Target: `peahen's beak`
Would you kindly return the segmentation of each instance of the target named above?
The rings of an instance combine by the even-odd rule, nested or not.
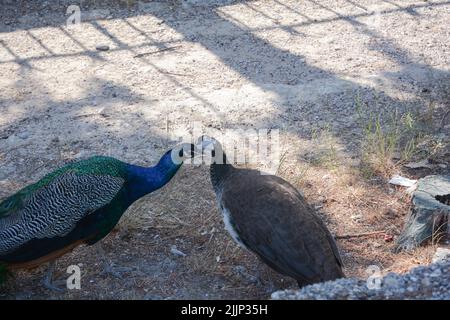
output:
[[[202,135],[204,136],[199,137],[196,144],[196,148],[202,153],[205,151],[203,150],[214,150],[216,146],[218,143],[218,141],[212,137],[206,135]]]
[[[196,148],[202,153],[202,158],[206,164],[217,163],[222,164],[224,160],[224,154],[222,148],[222,144],[214,138],[206,135],[202,135],[204,136],[199,137],[196,144]]]

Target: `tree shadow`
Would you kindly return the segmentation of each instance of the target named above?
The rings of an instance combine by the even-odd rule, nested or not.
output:
[[[316,0],[307,0],[316,7],[326,13],[326,17],[316,18],[281,0],[276,0],[274,3],[302,21],[289,24],[281,24],[274,15],[259,8],[252,1],[240,1],[226,2],[240,5],[243,9],[261,17],[269,25],[253,27],[231,15],[217,2],[200,6],[187,6],[165,2],[140,3],[132,8],[113,7],[105,19],[118,21],[144,38],[143,44],[132,44],[114,34],[104,22],[95,20],[85,22],[114,45],[108,52],[127,52],[159,74],[163,75],[166,80],[198,102],[201,108],[209,109],[223,126],[230,125],[228,107],[210,100],[207,94],[201,93],[184,84],[178,77],[163,69],[146,56],[138,54],[142,48],[153,47],[159,50],[167,50],[182,42],[195,43],[205,48],[223,64],[253,85],[259,91],[273,93],[271,102],[277,106],[271,114],[254,119],[253,126],[269,128],[282,126],[282,130],[308,139],[311,129],[329,124],[343,144],[348,144],[348,152],[355,148],[345,137],[346,129],[355,125],[347,119],[355,114],[355,103],[351,95],[335,100],[344,92],[361,93],[368,97],[376,97],[377,105],[371,106],[374,113],[379,108],[419,108],[434,99],[448,100],[448,88],[430,95],[416,94],[436,83],[450,83],[450,72],[433,68],[403,49],[394,41],[357,19],[371,17],[374,13],[363,6],[348,0],[343,2],[361,12],[356,14],[344,14]],[[401,89],[416,96],[404,101],[392,97],[379,89],[361,84],[353,79],[343,77],[309,63],[299,49],[297,54],[274,44],[259,34],[277,29],[286,32],[291,37],[305,37],[298,29],[305,26],[317,25],[336,21],[347,23],[357,32],[370,38],[366,48],[381,54],[398,65],[400,70],[377,75],[391,84],[406,83]],[[41,49],[42,55],[22,57],[8,41],[0,38],[0,47],[10,58],[0,58],[0,67],[13,62],[19,66],[19,82],[28,81],[26,74],[37,68],[33,63],[45,60],[85,57],[101,63],[109,63],[107,56],[88,46],[63,24],[66,17],[62,11],[69,2],[65,1],[56,1],[54,12],[58,12],[60,20],[52,21],[61,36],[65,37],[77,48],[77,52],[55,52],[33,30],[45,25],[45,20],[38,19],[30,24],[17,23],[2,27],[0,34],[20,28],[25,31],[24,36]],[[137,25],[129,17],[147,15],[155,18],[169,28],[181,35],[181,39],[171,39],[167,41],[157,41],[151,34],[151,30]],[[380,15],[405,12],[413,15],[413,19],[421,19],[416,9],[450,5],[450,1],[434,3],[416,4],[404,7],[390,1],[385,1],[392,7],[381,11]],[[4,15],[21,13],[26,15],[41,2],[29,1],[18,8],[10,3],[5,8]],[[95,2],[90,9],[109,7],[111,2]],[[53,105],[56,101],[46,100],[44,93],[41,105]],[[84,102],[66,102],[75,108],[82,107]],[[205,30],[194,27],[206,22],[210,25]],[[3,100],[2,105],[12,104],[12,100]],[[11,124],[3,130],[11,131]],[[239,89],[237,99],[241,99]],[[248,94],[244,91],[242,99]],[[131,90],[125,86],[122,90]]]
[[[11,10],[10,25],[0,25],[0,68],[14,64],[19,67],[17,87],[28,86],[34,79],[28,74],[39,71],[39,62],[86,58],[93,62],[106,64],[115,62],[108,54],[123,53],[125,59],[134,59],[162,77],[176,89],[197,102],[198,112],[209,109],[214,116],[204,116],[206,125],[217,119],[223,126],[240,126],[239,120],[229,118],[232,107],[211,98],[210,92],[196,90],[190,85],[196,81],[185,82],[159,65],[148,55],[142,55],[142,49],[167,50],[182,43],[195,44],[205,49],[247,84],[233,92],[238,107],[247,103],[253,93],[263,93],[263,98],[249,105],[256,117],[249,116],[252,125],[257,128],[279,128],[287,134],[303,139],[310,139],[312,129],[329,125],[348,153],[353,152],[358,139],[347,139],[352,133],[356,108],[354,98],[357,94],[377,103],[371,106],[373,113],[392,108],[407,110],[423,107],[424,103],[437,98],[448,102],[448,91],[436,92],[432,95],[419,95],[421,89],[432,87],[436,83],[450,83],[450,75],[447,71],[435,68],[418,59],[389,38],[366,25],[362,19],[374,16],[373,12],[355,1],[345,0],[347,4],[356,8],[358,13],[344,14],[318,0],[309,0],[326,15],[317,17],[311,13],[305,13],[283,0],[273,2],[297,18],[293,23],[280,23],[275,15],[260,8],[252,1],[233,1],[245,10],[259,16],[265,22],[256,27],[230,14],[225,7],[217,4],[193,7],[161,2],[131,9],[123,8],[112,10],[104,19],[84,22],[112,45],[108,53],[99,52],[92,44],[88,45],[65,26],[64,5],[55,7],[54,13],[58,18],[49,22],[44,19],[34,19],[30,22],[15,22],[17,10]],[[33,114],[25,113],[0,128],[1,171],[0,181],[8,181],[8,185],[2,184],[1,197],[38,178],[44,173],[69,160],[96,154],[111,155],[126,161],[141,164],[149,164],[156,160],[166,145],[165,137],[156,128],[161,126],[161,119],[147,119],[133,112],[133,104],[152,106],[152,101],[144,100],[134,91],[131,83],[119,85],[100,76],[90,78],[83,86],[83,93],[78,98],[54,99],[48,93],[44,83],[33,83],[38,92],[24,98],[34,101]],[[395,86],[402,84],[401,89],[414,97],[402,100],[386,93],[379,87],[364,84],[353,77],[345,77],[315,65],[307,59],[301,48],[294,48],[297,53],[272,43],[277,40],[264,35],[278,29],[291,37],[306,37],[300,29],[334,22],[342,22],[371,39],[366,48],[384,56],[397,65],[398,69],[374,76]],[[36,35],[35,30],[50,25],[56,27],[54,31],[78,48],[74,51],[55,51],[43,40]],[[131,18],[141,15],[152,17],[180,37],[161,41],[152,36],[152,29],[158,25],[138,26]],[[390,4],[392,8],[381,11],[381,15],[406,13],[416,19],[421,19],[419,9],[450,5],[450,1],[445,2],[416,4],[405,7]],[[5,35],[17,30],[43,53],[31,56],[18,52]],[[119,37],[107,22],[115,22],[139,34],[144,40],[140,43],[130,43],[126,37]],[[26,103],[18,103],[14,98],[4,97],[0,99],[1,112],[12,106],[25,107]],[[268,103],[264,99],[273,99],[270,103],[275,106],[271,112],[258,110],[258,104]],[[40,16],[40,13],[24,11],[22,15]],[[28,1],[26,5],[31,9],[38,1]],[[5,8],[1,15],[7,15],[9,11]],[[376,43],[383,43],[383,51]],[[31,142],[27,133],[34,135]],[[218,88],[220,93],[228,88]]]
[[[148,165],[155,163],[164,152],[168,145],[167,136],[153,130],[160,125],[150,119],[144,118],[131,112],[136,105],[141,104],[151,107],[154,102],[148,101],[125,86],[99,78],[93,78],[86,82],[85,93],[74,99],[57,100],[44,93],[35,92],[31,103],[26,99],[19,101],[13,99],[0,101],[0,110],[4,113],[8,105],[16,105],[19,112],[15,120],[0,127],[0,152],[2,164],[0,174],[1,191],[0,198],[11,193],[11,191],[38,179],[47,173],[62,165],[75,159],[81,159],[96,155],[112,156],[130,163]],[[126,110],[119,107],[126,104]],[[139,126],[138,131],[132,129]]]

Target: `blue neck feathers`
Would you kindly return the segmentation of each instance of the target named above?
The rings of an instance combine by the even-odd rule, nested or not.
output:
[[[130,198],[129,200],[133,202],[141,197],[154,191],[162,187],[169,182],[176,173],[182,164],[177,164],[172,161],[171,154],[171,150],[170,150],[163,155],[158,164],[153,167],[143,167],[132,165],[127,165],[129,191],[128,193]]]

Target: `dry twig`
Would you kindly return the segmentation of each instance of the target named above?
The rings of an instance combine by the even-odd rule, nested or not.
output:
[[[337,239],[346,239],[360,237],[372,236],[375,235],[384,234],[387,232],[383,231],[377,231],[373,232],[362,233],[354,234],[350,234],[338,236],[334,237]]]

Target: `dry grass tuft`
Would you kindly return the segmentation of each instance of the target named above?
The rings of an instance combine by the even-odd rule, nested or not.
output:
[[[366,269],[373,264],[379,266],[383,272],[403,272],[408,270],[419,262],[425,264],[429,262],[433,253],[432,247],[420,248],[414,253],[395,254],[392,250],[394,246],[395,237],[401,232],[405,218],[410,206],[410,196],[401,189],[397,189],[390,186],[378,179],[367,179],[361,172],[359,167],[350,165],[351,161],[341,160],[339,167],[332,168],[325,166],[319,166],[314,162],[306,162],[309,160],[299,159],[284,163],[279,174],[292,183],[305,194],[306,198],[317,210],[323,218],[334,235],[355,235],[380,231],[385,232],[364,237],[358,237],[338,240],[345,266],[346,275],[363,278],[367,278]],[[345,159],[345,155],[338,151],[335,159]],[[385,241],[385,235],[394,236],[394,241]],[[296,159],[295,155],[291,154],[288,159]]]
[[[410,159],[416,152],[418,143],[421,138],[421,133],[417,125],[417,115],[411,112],[402,113],[397,109],[383,113],[375,113],[370,110],[368,105],[357,98],[356,101],[357,110],[360,117],[360,124],[363,131],[363,139],[361,143],[361,170],[364,176],[368,177],[379,176],[386,178],[390,177],[394,172],[398,170],[399,165]]]

